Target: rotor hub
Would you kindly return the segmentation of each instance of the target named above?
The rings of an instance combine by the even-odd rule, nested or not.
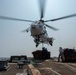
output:
[[[41,20],[38,21],[43,22],[45,21],[41,19]]]

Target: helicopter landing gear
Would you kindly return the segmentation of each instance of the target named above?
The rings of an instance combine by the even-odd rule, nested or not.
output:
[[[50,45],[53,46],[53,40],[52,38],[49,42]]]
[[[49,43],[52,47],[53,46],[53,42],[51,41],[49,41]]]
[[[35,44],[36,42],[36,47],[38,47],[40,39],[39,35],[35,36],[36,38],[34,40]]]
[[[36,47],[38,47],[39,43],[36,43]]]
[[[48,41],[51,46],[53,46],[53,41],[54,39],[53,38],[49,38],[49,40]]]
[[[36,47],[38,47],[39,43],[39,39],[35,39],[34,42],[36,43]]]

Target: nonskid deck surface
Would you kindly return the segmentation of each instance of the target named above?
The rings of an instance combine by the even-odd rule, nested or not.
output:
[[[7,71],[2,71],[1,70],[0,75],[22,75],[24,72],[24,75],[27,75],[26,72],[27,69],[30,70],[31,73],[29,74],[38,75],[76,75],[76,63],[63,63],[59,62],[55,61],[57,62],[53,61],[52,62],[49,58],[49,60],[47,60],[43,62],[38,63],[34,63],[26,65],[23,65],[25,66],[21,69],[17,69],[16,66],[18,64],[14,63],[16,64],[12,64],[11,62],[10,67]]]
[[[28,66],[26,65],[24,65],[22,69],[18,69],[17,66],[17,64],[15,63],[11,63],[8,65],[10,65],[9,69],[8,69],[5,71],[0,71],[0,75],[20,75],[25,72],[26,69],[28,69]]]
[[[37,63],[33,64],[35,68],[36,68],[40,71],[41,75],[76,75],[76,63],[67,63],[57,62],[49,60],[47,60],[42,63],[41,63],[37,64],[39,63],[35,64]]]

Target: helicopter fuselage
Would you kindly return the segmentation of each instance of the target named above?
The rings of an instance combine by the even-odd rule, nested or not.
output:
[[[31,25],[31,30],[30,28],[31,35],[34,39],[34,42],[37,44],[43,43],[47,44],[51,44],[53,39],[49,37],[48,36],[46,29],[46,28],[43,22],[37,21],[33,22]]]
[[[46,27],[43,25],[45,24],[39,21],[36,21],[32,23],[31,26],[31,30],[30,28],[31,34],[31,36],[42,35],[47,34]]]

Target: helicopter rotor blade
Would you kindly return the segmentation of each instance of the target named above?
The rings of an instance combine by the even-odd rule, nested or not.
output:
[[[15,18],[4,16],[0,16],[0,19],[9,20],[20,21],[32,22],[34,22],[34,21],[21,19]]]
[[[56,31],[60,29],[58,29],[56,28],[46,24],[43,24],[49,28],[51,28],[51,29]]]
[[[47,20],[43,22],[55,21],[64,19],[74,17],[76,16],[76,14],[71,14],[73,15],[70,15],[58,18],[50,20]]]
[[[39,0],[40,12],[40,18],[41,20],[44,16],[44,12],[45,6],[45,0]]]
[[[30,27],[26,29],[21,32],[26,32],[30,31]]]

